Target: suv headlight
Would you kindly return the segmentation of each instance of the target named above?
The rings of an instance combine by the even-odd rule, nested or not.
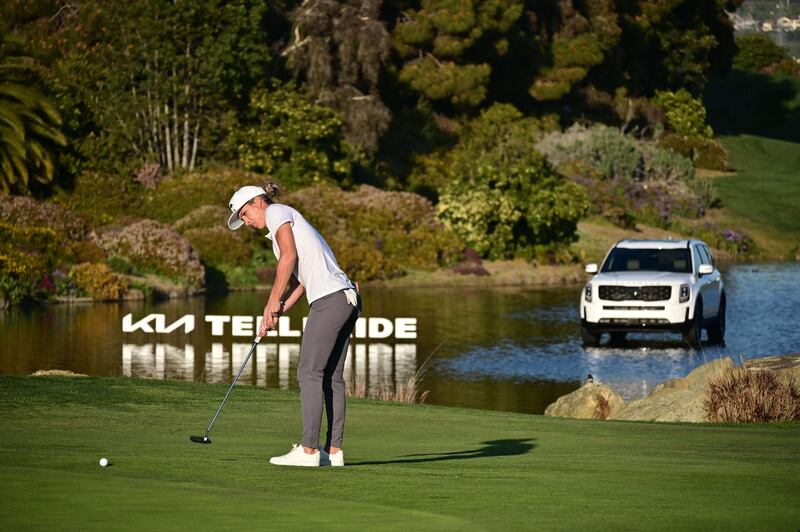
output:
[[[679,302],[682,303],[689,301],[690,296],[689,284],[683,284],[680,286],[679,297]]]
[[[590,283],[585,286],[584,294],[584,298],[586,302],[592,302],[592,287],[591,283]]]

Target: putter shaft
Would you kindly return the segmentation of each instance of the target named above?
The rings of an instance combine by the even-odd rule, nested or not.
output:
[[[244,369],[262,337],[257,335],[246,357],[238,371],[225,396],[206,429],[204,437],[207,437],[214,423],[221,411],[231,392],[238,381]]]

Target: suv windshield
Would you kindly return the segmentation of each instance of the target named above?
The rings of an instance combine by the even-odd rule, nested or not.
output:
[[[602,267],[602,272],[658,271],[662,272],[691,273],[691,263],[688,249],[640,249],[614,248],[609,255]]]

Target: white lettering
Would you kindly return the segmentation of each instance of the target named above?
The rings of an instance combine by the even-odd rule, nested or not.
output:
[[[417,318],[405,317],[390,319],[379,317],[357,318],[351,337],[359,339],[367,338],[384,339],[393,337],[399,340],[418,339],[418,325]],[[165,314],[149,314],[134,323],[132,314],[126,314],[122,320],[122,332],[133,333],[138,331],[149,334],[156,333],[167,334],[181,330],[187,335],[196,329],[196,319],[194,315],[185,315],[167,326]],[[262,316],[249,316],[205,315],[204,320],[211,325],[211,335],[216,337],[229,334],[235,337],[251,336],[261,329]],[[299,329],[292,327],[292,318],[288,316],[279,316],[275,330],[267,331],[266,337],[300,338],[307,327],[308,316],[301,318]],[[229,332],[226,326],[227,322],[231,324]]]
[[[134,332],[137,330],[141,330],[146,333],[153,333],[154,331],[152,327],[150,327],[149,322],[154,319],[158,319],[160,317],[163,324],[164,315],[155,314],[151,314],[140,320],[134,324],[132,322],[132,314],[128,314],[123,317],[122,326],[122,331],[126,333]]]
[[[384,318],[369,318],[368,323],[369,338],[376,338],[381,339],[390,337],[392,335],[394,327],[391,320]]]
[[[224,333],[224,324],[230,322],[230,316],[216,315],[208,315],[205,317],[205,321],[211,323],[212,327],[211,334],[214,336],[222,336]]]
[[[232,327],[232,336],[253,336],[252,324],[253,320],[252,316],[233,316],[231,321]]]
[[[355,338],[366,338],[366,332],[367,322],[366,318],[361,318],[357,319],[355,326]]]
[[[157,320],[157,327],[156,332],[163,333],[170,333],[174,331],[183,325],[184,327],[184,333],[187,334],[193,331],[195,327],[195,315],[186,315],[181,318],[173,323],[168,327],[163,327],[163,320],[162,323],[162,327],[158,328],[159,324]]]
[[[395,338],[400,339],[417,339],[417,318],[397,318],[395,321]]]
[[[122,326],[122,332],[129,333],[139,330],[145,333],[170,333],[182,326],[184,327],[184,333],[188,334],[194,330],[195,326],[195,319],[194,315],[186,315],[176,321],[167,327],[166,324],[166,318],[164,314],[150,314],[135,323],[132,322],[132,314],[128,314],[123,317]],[[155,327],[151,327],[150,322],[154,322]]]

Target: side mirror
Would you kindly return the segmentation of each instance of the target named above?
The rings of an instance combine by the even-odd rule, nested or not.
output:
[[[705,275],[711,274],[712,273],[714,269],[712,265],[706,264],[701,264],[698,271],[700,276]]]
[[[598,266],[595,262],[590,264],[586,265],[585,270],[586,273],[592,274],[596,274],[598,271]]]

